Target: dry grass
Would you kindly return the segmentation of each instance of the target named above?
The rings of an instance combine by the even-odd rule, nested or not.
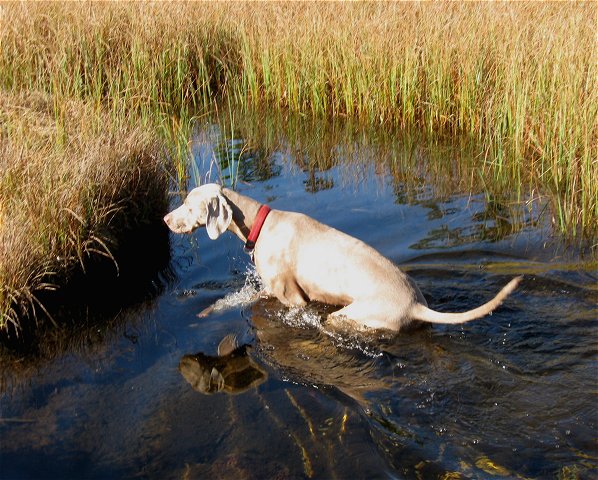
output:
[[[492,181],[553,195],[555,216],[561,229],[574,235],[580,229],[594,234],[598,229],[597,117],[598,107],[595,30],[596,2],[456,2],[428,3],[376,2],[360,3],[279,2],[133,3],[26,3],[2,4],[0,16],[0,85],[10,89],[37,89],[55,94],[55,98],[89,98],[108,107],[114,117],[133,108],[147,120],[159,112],[211,107],[213,100],[227,95],[246,107],[273,106],[316,115],[338,115],[445,135],[467,135],[484,145],[485,154],[478,159]]]
[[[45,95],[13,95],[0,92],[0,331],[12,323],[16,325],[20,316],[26,311],[44,309],[36,300],[36,292],[53,288],[52,282],[62,283],[73,268],[84,268],[88,255],[102,255],[111,257],[128,228],[148,221],[166,206],[164,174],[160,170],[157,144],[145,131],[120,125],[114,128],[107,116],[80,101],[63,102],[58,110]]]

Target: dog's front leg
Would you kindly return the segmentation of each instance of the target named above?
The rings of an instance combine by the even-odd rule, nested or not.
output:
[[[280,302],[289,307],[304,307],[307,303],[309,299],[305,293],[300,287],[295,280],[286,278],[278,277],[271,281],[268,289]]]

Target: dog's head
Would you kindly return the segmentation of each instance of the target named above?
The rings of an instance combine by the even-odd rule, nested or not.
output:
[[[226,231],[232,220],[232,211],[223,195],[221,186],[216,184],[206,184],[192,190],[188,195],[182,205],[165,216],[164,220],[170,229],[176,233],[190,233],[200,227],[205,226],[207,230],[209,237],[213,240],[217,239],[224,231]]]
[[[219,343],[217,356],[210,356],[199,352],[193,355],[184,355],[179,364],[179,370],[183,376],[196,391],[205,394],[220,392],[231,394],[241,393],[264,382],[268,377],[267,372],[260,367],[251,357],[248,353],[249,346],[245,345],[238,347],[236,336],[229,334]]]

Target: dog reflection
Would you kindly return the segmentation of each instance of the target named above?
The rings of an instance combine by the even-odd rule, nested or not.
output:
[[[267,373],[255,363],[247,353],[247,346],[238,346],[234,336],[228,335],[220,343],[217,356],[209,356],[200,352],[196,354],[183,356],[179,364],[179,371],[188,383],[197,391],[203,394],[212,394],[218,392],[229,394],[238,394],[246,391],[264,382],[267,378]]]
[[[320,329],[299,325],[294,327],[280,317],[280,312],[287,312],[274,298],[258,300],[251,308],[251,316],[256,342],[254,355],[262,362],[271,367],[283,377],[302,384],[323,387],[332,387],[366,407],[369,403],[367,399],[370,393],[390,388],[392,383],[377,372],[376,359],[360,353],[354,349],[340,347],[334,338],[322,333]],[[267,379],[267,373],[248,354],[248,346],[239,347],[234,335],[228,335],[220,343],[217,356],[209,356],[202,353],[184,356],[179,363],[179,371],[194,389],[204,394],[223,392],[229,394],[238,394],[262,383]],[[311,314],[325,316],[326,312],[315,311]],[[320,308],[328,308],[322,304]]]
[[[370,393],[391,388],[391,382],[379,375],[376,359],[363,354],[353,348],[345,348],[334,338],[322,332],[319,328],[307,327],[304,323],[293,326],[293,320],[281,320],[280,313],[288,311],[275,299],[270,298],[260,300],[251,307],[251,319],[256,337],[256,353],[261,361],[280,373],[284,377],[294,382],[321,387],[331,387],[354,400],[363,407],[368,407]],[[328,306],[322,304],[312,306],[311,314],[325,319]],[[363,336],[363,344],[370,343]]]

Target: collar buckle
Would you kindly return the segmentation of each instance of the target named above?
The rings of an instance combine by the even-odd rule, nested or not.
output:
[[[248,241],[244,244],[243,249],[243,251],[247,254],[251,256],[253,256],[253,252],[255,247],[255,242],[252,242]]]

